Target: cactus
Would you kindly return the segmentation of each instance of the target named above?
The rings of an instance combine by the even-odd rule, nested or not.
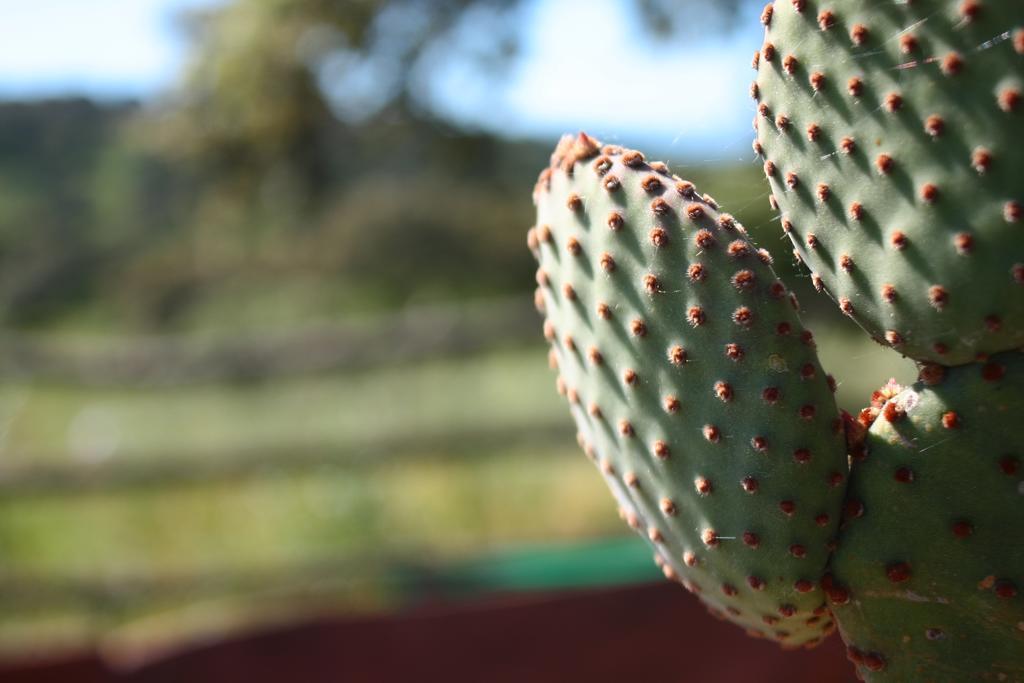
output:
[[[836,0],[818,7],[806,0],[778,0],[765,8],[766,41],[755,57],[756,141],[782,222],[819,291],[825,291],[875,339],[918,361],[921,380],[909,389],[886,383],[856,419],[839,415],[809,334],[798,319],[796,301],[773,273],[769,253],[752,245],[744,229],[709,197],[638,152],[601,144],[585,134],[563,138],[534,189],[538,223],[528,232],[528,244],[539,263],[536,297],[559,391],[567,398],[582,448],[603,473],[625,520],[648,540],[665,575],[697,594],[713,613],[784,645],[814,646],[837,625],[860,676],[870,680],[1024,680],[1024,465],[1013,422],[1024,414],[1024,240],[1018,237],[1024,164],[1017,135],[1024,110],[1024,5],[973,0]]]
[[[584,135],[564,139],[537,188],[538,226],[528,238],[539,261],[537,303],[546,315],[544,331],[552,346],[552,364],[559,369],[558,386],[569,402],[584,450],[597,462],[630,523],[648,537],[667,576],[678,579],[716,611],[758,634],[796,644],[817,640],[831,624],[818,613],[825,599],[817,584],[828,557],[828,544],[837,527],[845,468],[845,443],[830,385],[817,360],[811,335],[800,325],[791,296],[772,271],[767,253],[753,248],[740,225],[687,182],[670,175],[662,164],[648,164],[639,152],[606,147]]]
[[[764,170],[797,255],[811,269],[813,282],[877,339],[914,358],[952,365],[970,362],[979,354],[1009,350],[1024,343],[1024,242],[1020,238],[1022,211],[1019,172],[1024,162],[1024,147],[1020,145],[1024,52],[1024,7],[1018,2],[985,2],[848,0],[825,4],[817,13],[808,2],[777,2],[765,10],[766,38],[754,59],[758,74],[750,92],[757,101],[755,150],[764,158]]]
[[[948,368],[926,364],[916,385],[901,392],[894,386],[886,403],[867,411],[866,457],[854,461],[847,496],[848,517],[825,584],[831,607],[840,623],[851,660],[868,670],[885,670],[889,680],[966,680],[985,671],[995,680],[1020,680],[1024,675],[1024,612],[1018,592],[1024,592],[1024,545],[1021,529],[1024,488],[1019,457],[1024,439],[1006,426],[1024,418],[1024,356],[1015,351],[992,356],[988,362]]]

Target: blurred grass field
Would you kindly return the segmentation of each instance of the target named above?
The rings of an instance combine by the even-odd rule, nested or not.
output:
[[[199,384],[168,388],[86,387],[47,383],[6,383],[0,391],[4,430],[0,464],[0,580],[8,589],[0,593],[0,650],[56,641],[81,642],[138,628],[166,636],[185,629],[198,608],[211,624],[242,622],[312,600],[321,607],[380,609],[410,599],[469,563],[520,548],[567,548],[623,537],[612,556],[634,568],[606,579],[654,577],[643,543],[627,537],[602,481],[574,444],[570,418],[556,393],[543,348],[531,344],[474,355],[373,368],[364,371],[238,384]],[[838,379],[840,405],[856,411],[883,377],[911,378],[912,367],[887,350],[819,325],[816,334],[824,363]],[[513,579],[498,571],[495,589]]]

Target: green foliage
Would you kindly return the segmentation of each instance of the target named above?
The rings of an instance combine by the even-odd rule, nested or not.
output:
[[[332,192],[319,206],[265,211],[261,204],[251,205],[235,183],[208,178],[196,168],[170,158],[144,141],[157,122],[133,106],[105,107],[77,100],[1,106],[0,177],[6,190],[0,197],[0,249],[6,265],[0,284],[0,315],[8,324],[51,328],[57,325],[131,329],[205,328],[217,319],[231,325],[231,319],[204,313],[220,305],[233,309],[255,306],[266,293],[312,286],[295,307],[315,316],[336,315],[338,310],[372,310],[418,300],[429,301],[522,291],[522,277],[529,272],[529,256],[520,251],[511,226],[529,221],[529,211],[510,199],[513,174],[526,174],[544,155],[529,143],[502,142],[483,135],[451,137],[434,132],[412,140],[410,129],[399,135],[404,154],[367,165],[349,179],[331,177]]]
[[[363,0],[341,3],[318,0],[240,0],[192,19],[196,46],[182,82],[169,97],[169,112],[160,118],[156,143],[169,154],[189,160],[205,172],[208,179],[239,199],[256,200],[283,213],[317,207],[332,192],[369,171],[425,170],[420,164],[434,158],[417,152],[432,145],[449,146],[438,135],[448,126],[413,101],[416,74],[442,44],[448,58],[494,65],[504,62],[515,23],[505,16],[517,7],[515,0],[444,0],[427,5],[413,0]],[[459,27],[474,14],[483,14],[491,33],[486,50],[459,37]],[[450,159],[458,166],[458,152]]]
[[[168,176],[166,164],[134,147],[124,135],[127,123],[136,113],[136,108],[128,105],[103,107],[83,100],[60,100],[30,104],[0,104],[0,183],[5,188],[0,197],[0,255],[6,264],[0,286],[0,308],[8,321],[25,324],[45,320],[62,307],[83,305],[98,293],[103,269],[138,245],[158,238],[180,214],[176,204],[182,179]]]

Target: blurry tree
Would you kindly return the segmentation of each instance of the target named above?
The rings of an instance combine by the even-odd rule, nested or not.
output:
[[[226,237],[225,205],[247,207],[234,218],[245,235],[231,242],[251,241],[264,224],[305,244],[317,265],[394,302],[437,289],[449,293],[508,291],[528,281],[529,257],[519,244],[531,211],[523,193],[550,145],[515,144],[488,132],[459,130],[429,107],[431,79],[453,64],[474,69],[482,81],[499,79],[514,59],[530,3],[526,0],[238,0],[224,7],[192,17],[188,25],[194,44],[192,60],[161,124],[163,149],[199,168],[209,190],[206,200],[216,206],[217,236]],[[724,22],[751,0],[643,0],[629,6],[655,35],[666,37],[706,32],[708,22]],[[282,247],[271,238],[272,247],[254,247],[280,254]],[[587,40],[567,27],[567,39]]]
[[[332,181],[335,171],[357,171],[386,157],[403,163],[412,137],[443,139],[442,148],[458,147],[459,134],[422,104],[432,76],[451,63],[469,64],[496,78],[513,57],[522,34],[524,0],[237,0],[221,8],[193,15],[184,23],[192,37],[193,53],[180,87],[171,99],[173,108],[165,123],[167,149],[198,161],[215,173],[241,176],[246,185],[285,173],[314,199]],[[641,0],[628,3],[655,35],[669,36],[731,17],[751,0]],[[406,135],[394,135],[397,122],[413,125]],[[441,158],[457,165],[467,157],[456,153]],[[572,35],[572,26],[566,27],[567,39],[586,39]]]
[[[98,281],[109,264],[143,247],[156,235],[170,231],[182,221],[179,187],[183,179],[157,157],[142,150],[125,132],[138,115],[138,107],[131,104],[100,104],[83,99],[60,99],[36,102],[0,104],[0,214],[0,260],[5,264],[0,274],[0,310],[9,323],[29,324],[46,320],[54,311],[92,302],[98,294]]]
[[[364,172],[369,166],[400,168],[428,143],[444,137],[443,147],[458,148],[457,133],[436,122],[416,125],[428,118],[412,99],[423,58],[441,44],[450,59],[471,60],[497,68],[512,49],[516,23],[509,18],[520,4],[514,0],[348,0],[238,0],[222,8],[190,17],[188,25],[195,47],[180,89],[172,95],[170,112],[164,121],[166,150],[195,162],[219,180],[240,183],[237,190],[257,193],[265,182],[297,193],[302,200],[317,200],[340,179]],[[464,21],[474,21],[487,35],[487,41],[458,41],[459,28]],[[445,155],[457,164],[464,154]],[[396,124],[412,127],[399,131]]]
[[[670,39],[680,36],[693,36],[724,29],[730,23],[736,21],[742,9],[751,9],[757,5],[757,0],[636,0],[636,8],[641,18],[652,35]]]
[[[197,175],[204,190],[197,198],[193,253],[204,261],[188,269],[192,275],[221,272],[242,262],[249,271],[271,262],[278,277],[282,267],[317,273],[353,291],[352,297],[392,305],[411,298],[490,293],[518,288],[529,268],[519,228],[529,220],[529,207],[521,192],[545,156],[547,146],[507,142],[490,133],[461,131],[426,108],[420,95],[431,72],[452,61],[472,64],[486,77],[496,77],[512,56],[519,31],[520,0],[354,0],[239,0],[224,7],[194,16],[186,23],[195,47],[179,88],[168,96],[164,112],[153,119],[157,149]],[[151,279],[152,267],[129,272],[129,280]]]
[[[531,261],[521,242],[532,212],[525,193],[551,145],[504,139],[499,132],[461,129],[430,106],[437,75],[454,66],[472,71],[483,90],[494,85],[514,61],[531,0],[234,0],[182,18],[192,52],[177,87],[146,107],[104,107],[79,100],[0,108],[0,259],[0,306],[7,322],[47,322],[51,313],[95,306],[106,309],[98,319],[160,327],[175,324],[209,297],[254,296],[290,279],[314,279],[321,290],[345,291],[344,301],[368,306],[393,305],[416,299],[517,292],[530,284]],[[654,35],[670,41],[705,32],[709,21],[723,27],[737,9],[754,0],[638,0],[627,5]],[[589,40],[566,26],[566,40]]]

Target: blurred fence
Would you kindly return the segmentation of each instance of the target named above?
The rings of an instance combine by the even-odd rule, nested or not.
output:
[[[412,310],[270,333],[229,337],[95,337],[8,335],[0,341],[2,445],[0,458],[0,583],[0,657],[65,642],[86,643],[140,624],[171,640],[190,632],[199,613],[207,629],[224,630],[321,609],[377,609],[415,599],[509,586],[611,583],[656,575],[647,552],[637,540],[588,547],[587,543],[622,531],[599,478],[574,450],[572,425],[557,407],[550,371],[544,365],[538,315],[528,300],[502,300]],[[79,450],[75,442],[84,425],[121,433],[107,448]],[[486,559],[496,553],[540,542],[552,546],[539,558]]]
[[[506,300],[420,309],[299,329],[232,337],[55,338],[11,334],[0,341],[0,554],[0,656],[61,641],[88,642],[138,626],[172,640],[194,630],[198,613],[205,627],[227,631],[274,616],[291,618],[317,608],[377,610],[427,596],[448,596],[467,591],[611,583],[652,578],[656,570],[638,539],[600,541],[625,532],[600,477],[579,453],[544,358],[538,315],[528,301]],[[890,372],[906,377],[909,364],[864,339],[829,325],[817,335],[825,365],[840,379],[840,401],[853,408]],[[114,427],[120,440],[80,449],[74,441],[89,429]],[[522,550],[536,543],[549,548],[538,556]]]
[[[72,463],[0,466],[0,497],[5,498],[39,495],[63,495],[174,487],[200,483],[209,484],[332,466],[347,468],[372,468],[403,460],[412,460],[444,453],[446,458],[485,458],[499,453],[511,443],[522,448],[545,447],[572,442],[573,429],[561,416],[553,416],[548,424],[531,424],[528,431],[519,426],[458,429],[432,435],[384,435],[371,441],[289,449],[272,448],[187,454],[174,453],[136,458],[128,454],[115,461],[92,464]],[[54,456],[45,460],[61,460]]]
[[[539,339],[539,318],[526,297],[477,303],[408,309],[362,321],[314,324],[301,329],[272,331],[232,338],[163,336],[107,339],[6,333],[0,339],[0,377],[65,382],[89,386],[129,385],[157,387],[202,382],[270,379],[284,376],[349,370],[466,354]]]

